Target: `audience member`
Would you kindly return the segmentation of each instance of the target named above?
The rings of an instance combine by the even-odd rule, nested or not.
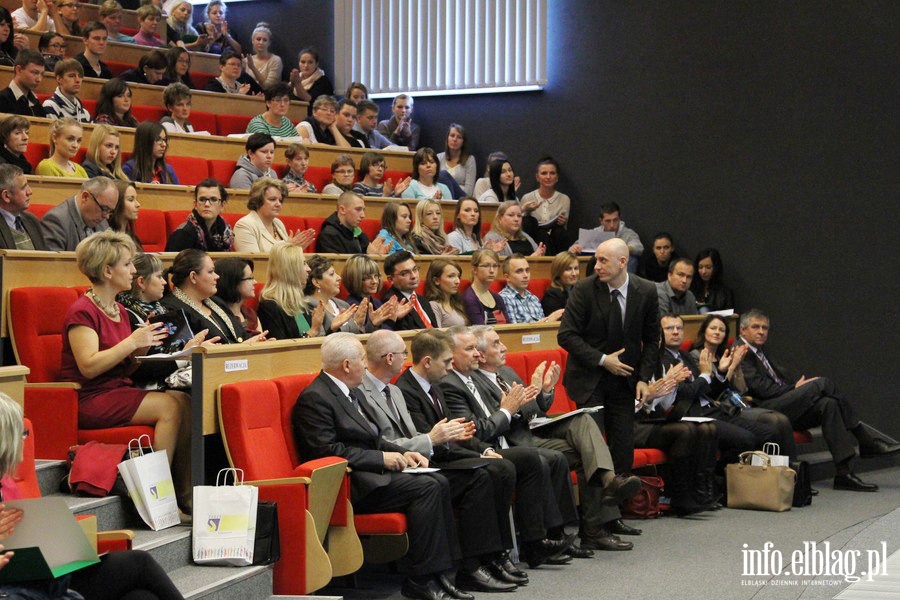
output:
[[[135,224],[137,220],[140,207],[135,186],[129,181],[114,180],[118,195],[118,200],[114,212],[108,219],[108,223],[111,230],[124,233],[130,237],[138,252],[143,252],[143,246],[135,230]]]
[[[0,112],[11,114],[35,117],[44,117],[46,113],[35,93],[43,78],[44,66],[44,60],[39,52],[25,48],[19,51],[15,60],[14,75],[7,88],[0,92]]]
[[[41,35],[38,42],[38,50],[44,58],[45,63],[44,68],[45,72],[54,72],[57,63],[65,58],[65,52],[67,45],[63,36],[59,32],[50,31]]]
[[[100,96],[97,102],[96,115],[93,122],[112,126],[136,128],[138,124],[137,120],[132,114],[132,93],[126,82],[120,78],[111,78],[101,87]]]
[[[377,104],[369,100],[362,100],[357,102],[357,120],[353,130],[365,135],[368,146],[373,149],[383,149],[394,144],[377,130],[377,123],[379,110]]]
[[[550,284],[541,299],[541,304],[544,314],[550,314],[565,307],[572,289],[580,278],[578,256],[568,250],[556,255],[551,262],[550,271]]]
[[[260,334],[260,329],[257,312],[246,302],[255,298],[256,292],[255,288],[256,282],[253,272],[254,264],[251,259],[240,257],[227,257],[215,261],[215,270],[219,277],[217,284],[216,296],[220,304],[225,306],[230,314],[250,336]]]
[[[0,66],[14,67],[16,56],[19,50],[29,47],[28,40],[24,34],[15,32],[15,28],[11,14],[8,9],[4,7],[0,7]]]
[[[662,282],[667,279],[669,268],[671,261],[678,258],[678,254],[674,250],[674,245],[672,237],[668,232],[660,232],[655,235],[653,240],[652,253],[643,253],[638,267],[638,275],[653,282]]]
[[[104,24],[96,21],[87,23],[82,29],[82,36],[84,47],[84,51],[74,57],[79,61],[84,69],[85,76],[106,79],[112,79],[113,75],[110,69],[101,59],[108,46],[108,33]]]
[[[132,181],[147,183],[172,184],[179,184],[178,178],[172,167],[166,162],[165,157],[168,147],[168,132],[156,121],[145,121],[137,126],[134,139],[134,148],[132,158],[125,163],[123,170]]]
[[[377,235],[388,245],[388,253],[405,251],[415,254],[415,246],[412,236],[412,214],[408,203],[400,203],[390,202],[384,205],[381,221],[382,228]]]
[[[366,333],[366,318],[369,308],[368,300],[364,298],[359,305],[350,305],[337,297],[340,292],[341,277],[336,271],[331,260],[321,255],[313,255],[307,263],[310,271],[304,290],[306,303],[314,313],[318,306],[324,306],[320,330],[312,330],[311,335],[328,335],[340,331],[352,333]]]
[[[289,192],[296,192],[313,194],[317,193],[317,189],[315,185],[305,179],[305,174],[309,165],[309,151],[307,147],[299,143],[292,143],[285,151],[285,157],[287,161],[288,170],[282,181],[287,185]]]
[[[281,57],[271,52],[270,47],[272,40],[272,33],[268,23],[264,22],[258,22],[252,33],[251,39],[253,51],[252,55],[244,59],[245,64],[244,71],[254,79],[260,87],[264,89],[282,80],[283,64]]]
[[[440,202],[433,200],[420,200],[417,204],[415,210],[415,222],[412,232],[412,238],[417,254],[458,254],[459,250],[447,244],[447,235],[443,229],[443,214]]]
[[[190,75],[191,61],[191,56],[189,52],[183,48],[177,46],[166,49],[167,63],[165,78],[170,84],[177,83],[183,84],[193,91],[196,87]]]
[[[30,198],[33,192],[24,173],[18,166],[11,164],[0,164],[0,218],[0,248],[24,250],[48,250],[41,228],[40,221],[27,210],[30,204]]]
[[[193,209],[184,223],[168,235],[165,252],[177,252],[187,249],[194,249],[210,252],[231,251],[234,241],[234,235],[230,227],[220,214],[224,211],[228,196],[223,184],[212,178],[201,181],[195,188],[195,197]]]
[[[91,121],[90,115],[83,105],[78,96],[80,92],[84,73],[83,68],[79,62],[73,59],[64,59],[56,64],[54,72],[58,86],[52,95],[44,101],[43,106],[47,117],[51,119],[59,119],[65,117],[69,117],[79,122],[86,123]]]
[[[478,198],[479,203],[491,203],[496,204],[506,200],[519,201],[516,192],[518,187],[516,177],[511,164],[508,160],[491,162],[488,168],[489,174],[490,188],[481,194]]]
[[[443,467],[440,477],[448,481],[455,512],[462,557],[455,584],[463,589],[489,592],[514,591],[517,584],[527,584],[527,575],[511,575],[501,567],[500,560],[508,560],[504,549],[513,547],[508,525],[508,509],[514,493],[515,470],[511,463],[481,458],[477,451],[459,446],[472,438],[474,424],[464,424],[462,418],[443,423],[439,422],[419,434],[406,406],[404,394],[390,382],[401,373],[407,352],[404,340],[395,332],[383,330],[373,333],[366,342],[367,367],[359,388],[372,410],[371,416],[382,437],[407,449],[421,453]],[[472,468],[474,462],[483,468]]]
[[[179,507],[187,514],[191,514],[192,496],[190,451],[191,427],[190,396],[180,391],[148,391],[134,387],[128,376],[133,367],[132,357],[162,343],[166,336],[164,323],[148,324],[132,332],[125,309],[115,301],[117,294],[130,289],[134,267],[131,263],[136,249],[128,236],[109,231],[93,235],[78,244],[75,257],[79,268],[91,281],[91,288],[70,306],[65,316],[60,375],[63,381],[79,383],[79,427],[85,429],[115,427],[129,424],[154,426],[154,448],[166,452],[172,472]],[[204,339],[199,333],[194,339],[195,344]],[[111,184],[108,189],[114,193],[115,189]]]
[[[355,124],[357,119],[357,106],[354,102],[347,99],[343,99],[337,103],[337,110],[335,124],[336,129],[340,133],[340,137],[334,135],[338,146],[342,146],[356,148],[368,148],[368,143],[366,137],[362,134],[353,130]]]
[[[502,256],[508,256],[517,253],[527,256],[543,256],[547,250],[543,243],[537,244],[533,238],[522,230],[522,211],[518,202],[513,200],[507,200],[500,203],[490,230],[483,240],[485,244],[496,241],[505,243],[498,252]]]
[[[344,98],[352,101],[357,104],[361,101],[368,100],[368,88],[363,83],[354,81],[349,84],[345,92]]]
[[[133,44],[136,43],[134,37],[121,32],[120,29],[122,23],[123,9],[122,5],[115,0],[105,0],[100,4],[99,13],[99,19],[106,27],[110,41]]]
[[[73,161],[81,145],[83,134],[83,129],[79,122],[69,117],[65,117],[53,121],[49,126],[50,158],[42,159],[35,169],[35,174],[43,176],[70,177],[82,179],[87,179],[87,174],[81,165]]]
[[[504,260],[502,267],[507,284],[499,293],[505,304],[510,323],[556,322],[560,320],[564,309],[559,309],[545,316],[540,300],[528,288],[531,277],[531,273],[527,258],[519,254],[513,254]]]
[[[100,176],[85,181],[77,194],[51,209],[44,216],[41,222],[43,234],[49,250],[56,251],[74,251],[79,242],[94,233],[104,231],[109,228],[107,220],[114,212],[118,199],[118,192],[112,179]]]
[[[290,104],[290,88],[285,82],[277,82],[265,88],[264,95],[267,110],[263,113],[252,118],[247,127],[247,133],[260,133],[272,136],[288,138],[297,136],[297,130],[287,115]]]
[[[182,83],[170,83],[163,91],[163,103],[168,114],[160,119],[160,123],[168,133],[195,133],[194,129],[189,120],[192,107],[192,93],[189,87]]]
[[[640,259],[644,252],[644,247],[638,234],[632,229],[626,227],[625,222],[620,219],[621,210],[618,204],[614,202],[610,202],[600,206],[600,230],[613,233],[615,237],[625,241],[629,249],[629,261],[628,272],[637,272]]]
[[[232,94],[247,95],[262,95],[262,90],[256,82],[250,76],[243,72],[242,58],[227,49],[219,58],[220,70],[219,76],[208,83],[206,87],[207,91]]]
[[[462,255],[469,255],[482,247],[486,247],[496,251],[502,250],[506,245],[506,239],[501,239],[483,243],[481,237],[482,224],[479,203],[473,198],[462,198],[456,204],[454,210],[454,229],[447,235],[447,244],[457,250]]]
[[[412,181],[401,195],[402,198],[418,200],[425,199],[452,199],[453,197],[447,186],[442,183],[438,182],[438,159],[433,149],[426,147],[418,149],[413,157]]]
[[[476,180],[472,196],[479,199],[487,190],[491,188],[490,175],[490,166],[496,162],[505,162],[509,161],[508,156],[503,152],[496,151],[489,154],[485,168],[484,175],[480,178]],[[515,190],[518,190],[520,183],[520,179],[517,175],[514,179],[514,184]]]
[[[64,35],[76,36],[80,35],[81,31],[79,20],[80,3],[79,0],[62,0],[56,3],[58,17],[53,21],[58,32]]]
[[[558,335],[559,345],[569,353],[563,382],[569,396],[579,407],[603,405],[604,428],[617,472],[628,472],[633,464],[635,399],[640,407],[649,399],[649,383],[658,364],[659,342],[659,314],[656,290],[652,284],[627,273],[628,248],[623,240],[613,239],[600,244],[595,253],[596,260],[595,274],[575,284],[563,314]]]
[[[214,339],[223,344],[249,343],[266,340],[267,331],[252,336],[246,332],[238,319],[230,315],[228,308],[215,297],[219,276],[216,272],[213,261],[206,252],[194,249],[187,249],[179,252],[167,272],[171,276],[172,292],[163,298],[162,305],[168,310],[183,310],[192,331],[208,330],[207,338]]]
[[[491,249],[483,248],[475,251],[472,255],[473,279],[471,285],[463,292],[462,300],[470,323],[474,325],[489,325],[510,323],[510,318],[504,301],[500,295],[489,288],[495,280],[501,265],[499,255]]]
[[[304,247],[313,241],[316,232],[311,229],[305,231],[289,232],[279,217],[287,189],[283,182],[263,176],[254,182],[250,189],[247,204],[249,212],[236,223],[234,230],[235,236],[234,247],[235,251],[245,253],[267,253],[277,241],[286,241]]]
[[[452,123],[449,128],[445,145],[445,151],[437,155],[440,169],[449,173],[462,189],[465,196],[472,196],[476,177],[476,164],[474,156],[469,153],[467,135],[462,125]]]
[[[294,96],[300,100],[308,102],[310,107],[314,108],[316,100],[321,96],[333,96],[334,92],[333,85],[319,65],[319,55],[316,49],[311,47],[301,48],[298,54],[298,67],[291,70],[289,77]]]
[[[236,168],[231,178],[229,187],[236,189],[250,189],[254,182],[261,178],[278,180],[278,174],[271,168],[274,160],[275,150],[275,141],[270,134],[263,133],[252,133],[247,139],[245,145],[245,155],[240,157],[236,164]]]
[[[162,11],[156,6],[152,4],[143,4],[137,11],[137,17],[139,25],[139,30],[133,37],[136,44],[157,48],[166,46],[157,35],[162,17]],[[169,41],[175,43],[176,39],[172,37],[168,37]]]
[[[325,306],[320,304],[313,312],[308,304],[304,291],[307,284],[310,268],[304,259],[303,250],[298,246],[284,242],[277,242],[270,251],[266,282],[260,294],[260,300],[257,311],[260,325],[267,330],[274,339],[294,339],[321,335]]]
[[[15,24],[15,28],[21,30],[28,30],[39,33],[56,30],[55,21],[59,16],[56,3],[51,0],[50,2],[44,2],[40,0],[22,0],[22,7],[12,12],[12,17]]]
[[[339,145],[336,140],[338,136],[342,137],[336,126],[336,119],[337,103],[332,95],[319,95],[311,106],[311,113],[306,119],[297,124],[296,131],[304,143],[316,143],[332,145]]]
[[[341,277],[341,281],[347,292],[346,302],[351,305],[361,305],[364,299],[368,301],[369,309],[365,319],[366,331],[372,331],[379,328],[385,320],[394,318],[397,299],[393,298],[384,303],[377,297],[381,290],[381,271],[379,266],[370,256],[363,254],[355,254],[347,259]]]
[[[101,124],[95,124],[89,141],[87,153],[82,165],[88,177],[103,176],[119,180],[128,180],[121,166],[120,135],[119,131],[112,126]]]
[[[695,275],[692,282],[691,289],[696,298],[698,309],[701,314],[713,311],[736,308],[733,291],[723,284],[724,268],[720,253],[714,248],[705,248],[699,252],[694,261]]]
[[[322,346],[323,368],[321,373],[300,395],[292,413],[292,422],[297,449],[301,455],[311,460],[328,456],[339,456],[347,459],[350,467],[351,495],[355,514],[402,512],[406,517],[409,548],[403,560],[407,576],[401,588],[406,597],[436,599],[447,598],[439,579],[440,574],[450,571],[456,545],[450,541],[454,518],[448,490],[437,478],[399,472],[408,466],[426,466],[429,460],[417,452],[410,452],[381,438],[367,416],[371,411],[368,402],[357,389],[365,372],[365,352],[361,343],[351,334],[340,333],[327,337]]]
[[[384,197],[398,197],[410,184],[411,178],[407,177],[394,185],[391,179],[383,180],[386,168],[386,162],[384,156],[375,152],[366,152],[360,160],[358,180],[353,186],[352,190],[361,196]]]
[[[163,9],[166,14],[167,38],[170,44],[183,45],[188,51],[205,51],[210,40],[206,31],[199,32],[192,25],[193,4],[189,0],[166,0],[163,5]],[[240,49],[232,50],[239,55]]]
[[[436,319],[429,302],[418,296],[417,290],[420,279],[420,272],[412,254],[406,250],[389,255],[384,262],[384,272],[391,286],[382,296],[385,303],[395,297],[398,302],[394,318],[385,322],[383,328],[394,330],[408,330],[432,328],[436,325]]]
[[[392,109],[393,115],[390,119],[379,122],[377,128],[379,132],[391,141],[392,145],[405,146],[413,153],[419,148],[419,140],[421,131],[420,126],[412,122],[412,116],[414,100],[407,94],[398,94],[392,102]]]
[[[352,158],[345,154],[340,154],[332,161],[331,168],[332,180],[323,188],[322,193],[328,195],[339,195],[352,190],[353,180],[356,172],[355,165]]]
[[[162,49],[156,48],[142,55],[136,67],[121,73],[119,77],[128,82],[149,85],[167,86],[169,82],[165,79],[165,75],[168,68],[168,54]]]
[[[690,290],[691,283],[694,273],[693,263],[685,258],[673,259],[669,264],[669,273],[666,281],[656,283],[660,315],[694,315],[698,314],[697,304],[693,294]]]
[[[547,245],[549,254],[554,255],[567,247],[568,243],[566,232],[571,202],[569,197],[565,194],[558,192],[556,188],[559,180],[559,165],[552,157],[545,157],[539,160],[536,168],[535,177],[539,185],[538,189],[523,196],[521,203],[524,214],[531,216],[536,220],[536,237]]]
[[[337,211],[325,219],[320,233],[317,240],[316,250],[322,253],[345,254],[353,254],[366,253],[371,255],[387,253],[387,248],[383,241],[370,242],[367,236],[359,227],[365,216],[365,203],[362,197],[352,192],[344,192],[337,198]]]
[[[758,406],[779,411],[786,415],[797,430],[820,426],[835,465],[834,489],[873,492],[879,490],[877,485],[865,482],[852,472],[851,462],[855,456],[858,443],[860,458],[894,455],[900,452],[900,445],[873,437],[856,415],[853,405],[838,389],[830,378],[797,376],[768,356],[767,342],[770,322],[767,315],[756,308],[741,314],[739,344],[747,344],[749,349],[741,365],[748,391]]]
[[[425,295],[435,316],[434,327],[445,328],[460,325],[468,325],[468,320],[463,303],[459,294],[459,290],[462,273],[462,269],[456,261],[439,257],[431,262],[426,276]]]
[[[25,156],[29,138],[30,122],[23,116],[15,115],[4,118],[0,124],[0,164],[5,163],[12,164],[19,167],[26,175],[31,174],[34,169]]]
[[[213,0],[206,5],[205,12],[206,20],[202,27],[206,34],[207,40],[202,50],[209,53],[220,54],[228,48],[239,55],[243,54],[241,44],[232,36],[226,16],[227,9],[224,0]]]

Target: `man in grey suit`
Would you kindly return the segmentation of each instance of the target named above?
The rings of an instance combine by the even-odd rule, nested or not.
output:
[[[641,531],[624,523],[617,505],[637,493],[642,483],[637,476],[616,476],[608,448],[602,434],[593,418],[587,414],[576,415],[530,431],[528,423],[535,417],[544,416],[554,401],[554,389],[560,377],[560,366],[555,363],[541,363],[532,375],[530,385],[539,390],[535,400],[524,406],[513,417],[513,427],[520,428],[534,446],[562,452],[571,468],[578,473],[580,498],[582,548],[574,547],[571,552],[574,557],[586,558],[592,555],[591,549],[608,550],[628,550],[634,545],[620,540],[615,534],[639,535]],[[476,337],[480,367],[472,376],[487,390],[492,404],[499,405],[503,393],[514,384],[525,385],[517,372],[505,364],[507,349],[497,332],[491,326],[477,326],[471,328]]]
[[[114,211],[118,201],[118,192],[112,179],[102,176],[98,176],[84,182],[79,192],[74,196],[47,212],[42,220],[43,233],[49,249],[56,251],[74,251],[80,241],[92,234],[109,228],[107,221]]]
[[[0,164],[0,223],[0,248],[24,250],[48,250],[47,245],[42,234],[40,222],[35,216],[27,212],[33,192],[21,168],[11,164]]]
[[[381,436],[390,442],[431,458],[434,465],[442,468],[441,475],[448,480],[456,514],[462,559],[456,582],[460,588],[488,592],[513,591],[517,584],[527,583],[527,578],[497,577],[487,567],[506,550],[501,537],[501,528],[508,527],[507,515],[514,491],[515,472],[512,464],[480,457],[478,452],[449,444],[472,439],[475,425],[463,423],[463,419],[444,420],[434,425],[429,433],[418,433],[412,421],[401,390],[389,382],[400,373],[407,355],[405,342],[397,333],[389,330],[377,330],[366,342],[367,368],[359,387],[374,411],[374,420]]]

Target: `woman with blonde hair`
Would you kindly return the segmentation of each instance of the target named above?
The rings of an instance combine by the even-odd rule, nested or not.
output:
[[[288,193],[285,182],[263,176],[252,184],[246,205],[250,211],[235,224],[234,232],[235,236],[234,247],[236,252],[251,253],[268,253],[277,241],[286,241],[304,248],[315,239],[315,230],[309,229],[304,231],[288,232],[284,224],[279,218],[283,202]]]
[[[272,32],[267,22],[258,22],[251,35],[251,42],[253,54],[244,59],[246,64],[245,70],[263,89],[282,80],[283,64],[281,57],[272,53],[270,49],[272,38]]]
[[[563,251],[556,255],[552,261],[550,269],[551,281],[549,286],[545,291],[541,302],[544,313],[548,315],[561,308],[565,308],[572,288],[580,278],[578,256],[570,251]]]
[[[104,124],[95,124],[89,142],[87,153],[82,165],[88,177],[105,176],[115,180],[129,181],[122,168],[121,159],[120,132],[112,126]]]
[[[348,294],[345,300],[349,304],[361,305],[364,299],[368,301],[369,307],[365,325],[366,332],[371,332],[380,327],[385,320],[394,320],[394,312],[398,302],[397,297],[393,296],[383,304],[377,295],[381,292],[382,272],[378,264],[369,256],[365,254],[356,254],[347,259],[341,276],[341,280]]]
[[[303,250],[298,246],[284,242],[278,242],[271,248],[268,266],[267,281],[260,294],[260,300],[257,311],[260,326],[266,329],[277,339],[293,339],[319,335],[324,317],[324,305],[320,305],[315,311],[311,309],[305,297],[304,291],[309,275],[310,269],[305,260]]]
[[[485,244],[500,241],[506,242],[499,254],[503,256],[509,256],[516,253],[526,256],[543,256],[546,250],[543,243],[537,244],[534,239],[522,230],[522,210],[518,202],[513,200],[507,200],[499,204],[496,215],[490,230],[483,240]]]
[[[447,235],[443,229],[443,215],[441,206],[439,202],[431,199],[424,199],[417,203],[415,209],[415,220],[412,233],[412,238],[418,253],[434,255],[445,254],[459,254],[459,250],[448,244]]]
[[[468,324],[468,320],[463,303],[458,293],[462,272],[460,265],[454,260],[439,258],[430,263],[426,278],[425,296],[430,301],[431,307],[436,317],[435,326],[442,328]]]
[[[504,301],[500,295],[489,288],[496,279],[501,267],[501,259],[497,253],[489,249],[481,249],[474,252],[472,256],[473,281],[463,294],[462,299],[466,314],[471,324],[476,325],[491,325],[509,323],[510,319]]]
[[[83,128],[80,123],[69,117],[53,120],[49,128],[50,148],[50,157],[41,161],[37,166],[35,174],[45,176],[69,177],[87,179],[87,175],[83,167],[72,161],[80,148],[83,134]]]

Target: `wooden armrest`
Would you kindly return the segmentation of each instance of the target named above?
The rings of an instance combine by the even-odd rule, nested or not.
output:
[[[110,530],[106,531],[97,532],[97,541],[118,540],[134,540],[135,536],[134,532],[130,530]]]
[[[262,486],[267,485],[278,485],[299,484],[308,485],[311,483],[311,479],[306,477],[292,477],[288,478],[283,478],[263,480],[247,481],[243,482],[246,485]]]
[[[81,388],[80,384],[72,382],[52,382],[48,383],[25,383],[25,389],[70,389],[77,390]]]

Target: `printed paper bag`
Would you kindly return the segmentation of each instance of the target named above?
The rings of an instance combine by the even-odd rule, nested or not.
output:
[[[243,485],[243,472],[239,469],[223,469],[217,476],[216,486],[194,486],[193,539],[193,559],[196,564],[246,566],[253,564],[258,502],[258,490],[255,486]],[[234,475],[234,485],[219,485],[226,483],[228,471]]]
[[[129,451],[136,445],[131,458],[120,463],[118,467],[130,496],[134,503],[140,516],[149,527],[156,531],[177,525],[180,521],[173,482],[165,450],[145,452],[138,440],[132,440],[129,444]]]
[[[768,442],[763,445],[762,452],[769,456],[769,465],[774,466],[789,467],[789,457],[785,455],[780,455],[780,447],[778,443]],[[751,466],[763,466],[767,464],[762,456],[754,454],[751,460]]]

